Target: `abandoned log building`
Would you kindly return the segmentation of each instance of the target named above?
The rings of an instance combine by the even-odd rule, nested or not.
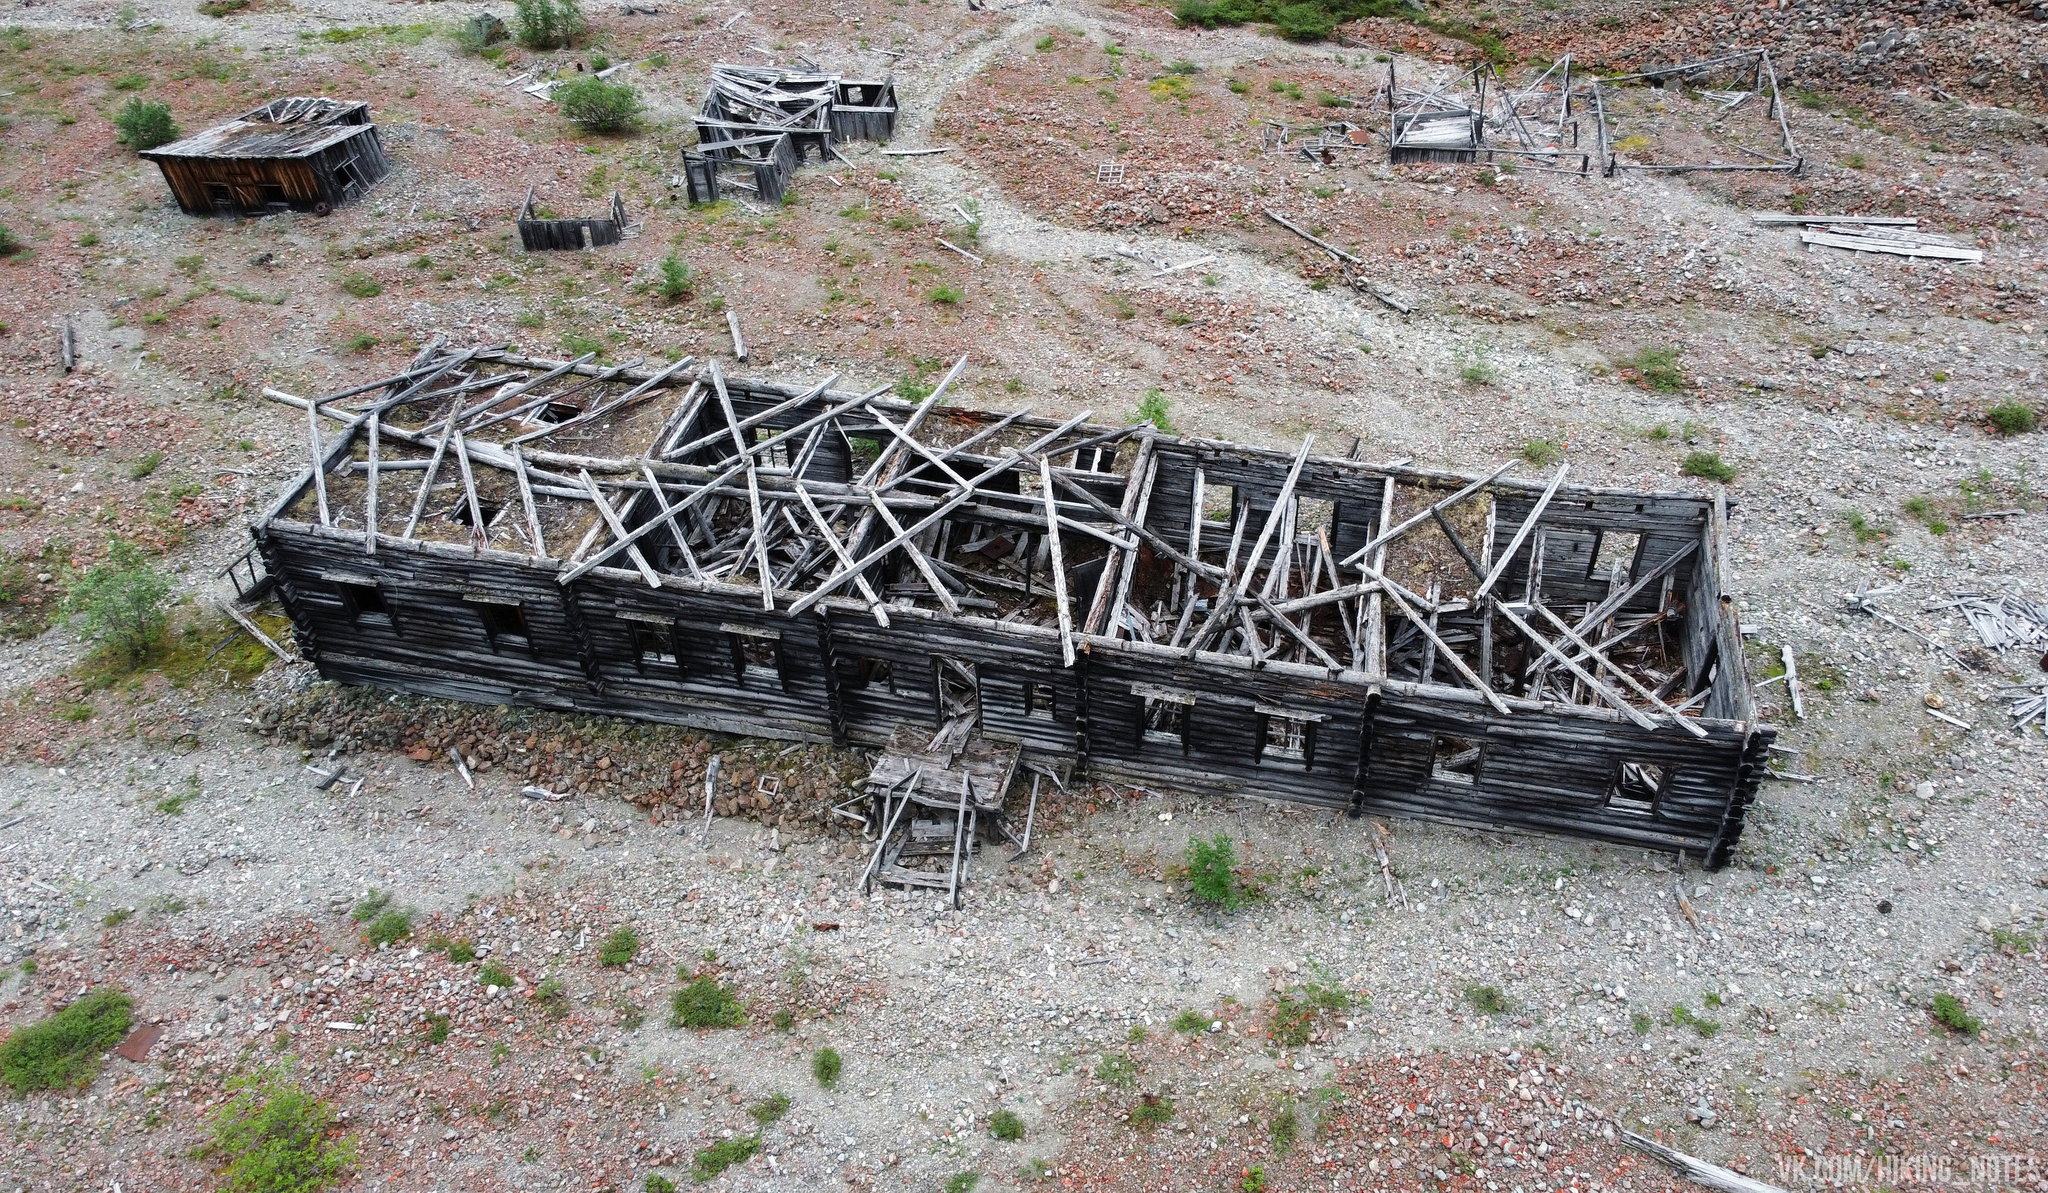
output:
[[[609,714],[744,734],[871,746],[946,729],[1005,744],[1026,764],[1130,782],[1487,827],[1563,833],[1726,863],[1742,829],[1774,731],[1755,720],[1736,620],[1724,592],[1726,517],[1721,497],[1566,485],[1567,474],[1462,476],[1317,453],[1312,438],[1285,452],[1122,427],[942,405],[960,366],[919,403],[838,388],[836,375],[805,388],[724,374],[688,358],[653,369],[528,358],[498,346],[454,351],[434,342],[403,372],[316,399],[265,391],[306,411],[311,466],[253,523],[253,538],[306,655],[328,679],[464,700]],[[953,778],[961,808],[1000,808],[1010,770],[993,791]]]
[[[611,198],[609,217],[563,218],[545,212],[535,206],[536,186],[530,185],[515,220],[523,248],[528,252],[589,249],[619,243],[628,236],[630,227],[620,193],[615,190]]]
[[[157,163],[182,209],[193,215],[230,215],[291,210],[323,211],[360,198],[389,171],[389,165],[367,103],[318,97],[295,97],[275,100],[233,121],[137,155]]]
[[[898,109],[893,79],[851,80],[836,75],[785,68],[714,64],[709,87],[695,119],[699,145],[683,152],[686,195],[691,204],[716,202],[729,190],[767,202],[780,202],[796,168],[815,154],[820,163],[837,154],[836,141],[888,139],[893,133]]]

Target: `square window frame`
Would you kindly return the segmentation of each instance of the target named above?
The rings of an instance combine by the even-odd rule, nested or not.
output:
[[[1256,711],[1255,715],[1254,760],[1261,765],[1285,767],[1299,767],[1305,772],[1313,771],[1316,755],[1318,718],[1310,716],[1290,716],[1281,712]],[[1280,750],[1273,746],[1272,725],[1273,720],[1288,720],[1301,724],[1303,749],[1299,752]]]
[[[1488,743],[1482,738],[1475,738],[1453,733],[1437,732],[1430,735],[1428,752],[1429,782],[1446,784],[1467,790],[1478,789],[1483,778],[1489,754]],[[1446,739],[1464,743],[1476,751],[1469,777],[1461,772],[1439,770],[1437,763],[1440,742]]]
[[[1666,764],[1642,762],[1628,759],[1616,759],[1613,765],[1602,806],[1615,811],[1637,816],[1656,817],[1660,815],[1662,800],[1669,791],[1677,773],[1677,769]],[[1654,792],[1647,801],[1623,794],[1628,788],[1628,771],[1631,767],[1652,769],[1660,775]]]

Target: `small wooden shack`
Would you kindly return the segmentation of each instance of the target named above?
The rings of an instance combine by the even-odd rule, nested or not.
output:
[[[193,215],[230,215],[294,210],[322,212],[364,196],[390,169],[367,103],[319,97],[294,97],[275,100],[236,119],[182,140],[140,153],[141,158],[156,162],[183,210]]]

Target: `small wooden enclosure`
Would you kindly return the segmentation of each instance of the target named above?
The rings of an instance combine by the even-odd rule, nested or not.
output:
[[[563,219],[559,218],[534,218],[535,187],[530,186],[516,219],[523,248],[528,251],[577,250],[618,243],[625,238],[628,223],[621,195],[616,191],[612,194],[610,218]]]
[[[1724,592],[1727,515],[1722,497],[1567,485],[1568,466],[1544,476],[1458,475],[1316,453],[1313,438],[1286,452],[1159,432],[942,405],[960,367],[917,405],[870,393],[730,377],[686,358],[652,370],[529,358],[496,347],[449,351],[436,340],[404,371],[316,401],[265,391],[308,411],[310,466],[252,526],[257,547],[306,655],[328,679],[473,701],[617,715],[760,736],[880,746],[905,727],[966,727],[1036,763],[1142,784],[1496,828],[1558,832],[1726,863],[1742,830],[1775,731],[1756,721],[1735,614]]]
[[[363,197],[390,169],[367,103],[326,98],[298,97],[275,100],[231,122],[138,155],[157,164],[183,210],[194,215],[230,215],[291,210],[323,211]]]

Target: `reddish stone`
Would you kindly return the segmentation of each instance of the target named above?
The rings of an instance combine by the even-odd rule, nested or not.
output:
[[[148,1024],[136,1029],[129,1034],[115,1050],[115,1054],[136,1063],[143,1061],[163,1034],[163,1027],[153,1024]]]

